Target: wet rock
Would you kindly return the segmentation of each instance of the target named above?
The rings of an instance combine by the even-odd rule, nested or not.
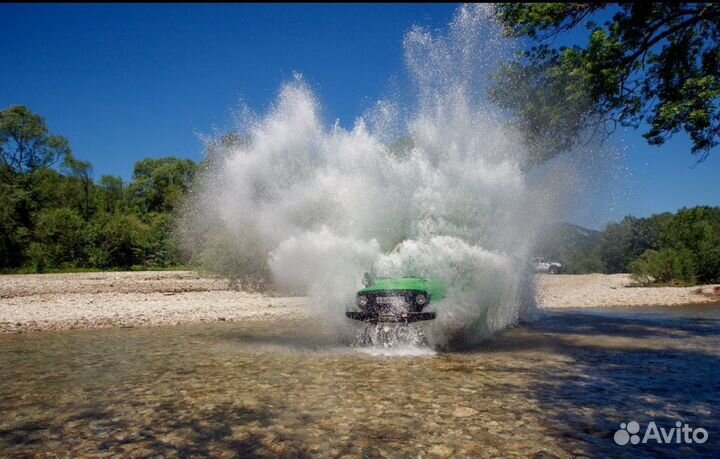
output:
[[[454,449],[443,445],[434,445],[429,451],[430,454],[435,456],[442,457],[449,457],[454,453]]]
[[[466,407],[457,407],[453,412],[453,416],[456,417],[469,417],[477,415],[479,412],[476,410],[472,408]]]

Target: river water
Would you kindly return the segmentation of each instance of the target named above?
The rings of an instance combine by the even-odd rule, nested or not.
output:
[[[309,324],[298,320],[211,324],[133,329],[85,330],[0,336],[0,457],[89,457],[187,457],[192,456],[243,457],[716,457],[720,428],[720,306],[599,310],[566,310],[543,313],[537,322],[504,331],[491,341],[461,352],[441,353],[421,349],[387,352],[357,348]],[[709,431],[705,444],[644,444],[618,446],[612,438],[620,424],[635,420],[645,427],[651,420],[669,429],[677,420]]]

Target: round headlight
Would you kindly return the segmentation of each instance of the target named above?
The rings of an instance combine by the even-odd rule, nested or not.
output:
[[[426,304],[427,300],[427,297],[423,294],[422,293],[416,295],[415,300],[416,304],[421,305],[422,305]]]
[[[367,305],[368,301],[368,300],[367,296],[363,295],[359,295],[357,298],[357,303],[358,307],[362,309]]]

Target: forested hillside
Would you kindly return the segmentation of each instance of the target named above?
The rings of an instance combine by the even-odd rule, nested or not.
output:
[[[556,225],[548,231],[548,236],[538,247],[538,255],[559,259],[566,265],[566,272],[573,273],[601,272],[608,273],[633,272],[642,283],[674,283],[683,284],[720,282],[720,207],[699,206],[691,208],[683,208],[673,214],[668,212],[644,218],[627,216],[619,222],[608,224],[601,233],[565,223]]]
[[[177,207],[187,191],[197,167],[193,161],[171,157],[141,160],[135,164],[131,181],[127,183],[117,176],[103,176],[93,181],[91,164],[74,158],[67,139],[50,133],[44,119],[22,106],[14,106],[0,112],[0,269],[6,272],[22,271],[37,272],[90,268],[108,269],[153,268],[171,267],[183,263],[171,233]]]

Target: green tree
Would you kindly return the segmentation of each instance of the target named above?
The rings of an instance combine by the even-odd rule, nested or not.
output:
[[[0,162],[21,173],[26,173],[57,164],[61,164],[72,156],[68,141],[62,136],[50,134],[44,119],[40,116],[33,113],[26,107],[16,105],[0,111]]]
[[[174,210],[186,194],[195,174],[197,167],[196,163],[190,160],[171,157],[153,159],[147,159],[137,162],[134,167],[133,179],[128,188],[129,193],[141,212],[165,212]]]
[[[62,165],[67,177],[68,177],[77,184],[81,192],[82,215],[87,220],[90,216],[92,211],[91,206],[92,195],[94,190],[92,175],[92,165],[88,162],[75,159],[72,155],[66,155]]]
[[[27,223],[23,218],[23,211],[27,198],[27,193],[19,184],[18,174],[6,165],[1,165],[0,170],[0,268],[19,268],[24,261],[24,251],[30,240],[31,233],[27,227]]]
[[[121,177],[107,175],[103,175],[98,182],[97,187],[99,190],[98,196],[99,202],[99,208],[106,212],[112,213],[122,208],[123,204],[125,185]]]
[[[688,250],[694,255],[694,259],[698,281],[707,283],[720,281],[720,207],[699,206],[688,209],[681,209],[669,223],[663,236],[664,244],[675,248]]]
[[[645,219],[627,216],[621,222],[608,224],[601,236],[598,251],[607,273],[621,273],[628,272],[630,262],[637,258],[648,249],[660,249],[662,234],[665,222],[665,216],[652,219]]]
[[[128,269],[136,265],[143,265],[147,254],[147,243],[150,229],[134,214],[114,213],[112,214],[101,214],[94,222],[94,243],[91,252],[91,265],[102,268],[108,268],[119,267]]]
[[[647,250],[638,258],[629,264],[629,270],[633,275],[641,284],[660,283],[668,283],[691,284],[695,282],[695,269],[693,253],[686,249],[677,250],[673,248],[664,248],[658,251],[654,250]]]
[[[165,212],[151,214],[148,219],[148,229],[146,245],[147,253],[143,264],[152,267],[160,267],[164,268],[183,264],[183,262],[173,230],[175,226],[175,217],[174,213]]]
[[[66,207],[76,210],[85,219],[90,219],[93,205],[89,201],[93,193],[94,185],[91,180],[87,185],[82,179],[69,175],[65,175],[51,168],[43,168],[20,176],[20,182],[29,194],[26,204],[27,211],[31,214],[46,209]]]
[[[532,46],[499,71],[491,96],[499,105],[513,112],[538,163],[570,149],[589,135],[599,132],[607,136],[618,125],[638,128],[643,121],[650,125],[644,136],[651,145],[660,145],[677,132],[684,131],[693,141],[692,152],[702,161],[720,141],[720,3],[682,3],[638,2],[617,4],[605,3],[509,3],[498,6],[496,11],[507,35],[529,39]],[[559,37],[565,32],[585,26],[587,41],[584,45],[562,46]]]
[[[47,268],[62,268],[83,266],[85,259],[87,240],[86,225],[81,216],[70,208],[46,209],[38,214],[34,234],[34,242],[30,244],[28,251],[31,262],[40,273]]]
[[[33,252],[36,256],[40,247],[57,248],[58,243],[39,242],[35,229],[36,221],[43,221],[49,214],[38,220],[39,213],[46,209],[79,209],[84,216],[89,216],[89,203],[92,186],[89,163],[76,160],[72,155],[68,141],[64,137],[50,133],[44,119],[23,106],[12,106],[0,112],[0,169],[2,177],[0,190],[0,267],[18,268],[28,261],[29,245],[33,240],[41,245],[34,247]],[[72,178],[68,179],[51,167],[67,170]],[[60,260],[54,255],[50,255],[48,260]],[[76,207],[75,203],[85,203],[80,207]],[[62,264],[68,260],[57,261]]]

